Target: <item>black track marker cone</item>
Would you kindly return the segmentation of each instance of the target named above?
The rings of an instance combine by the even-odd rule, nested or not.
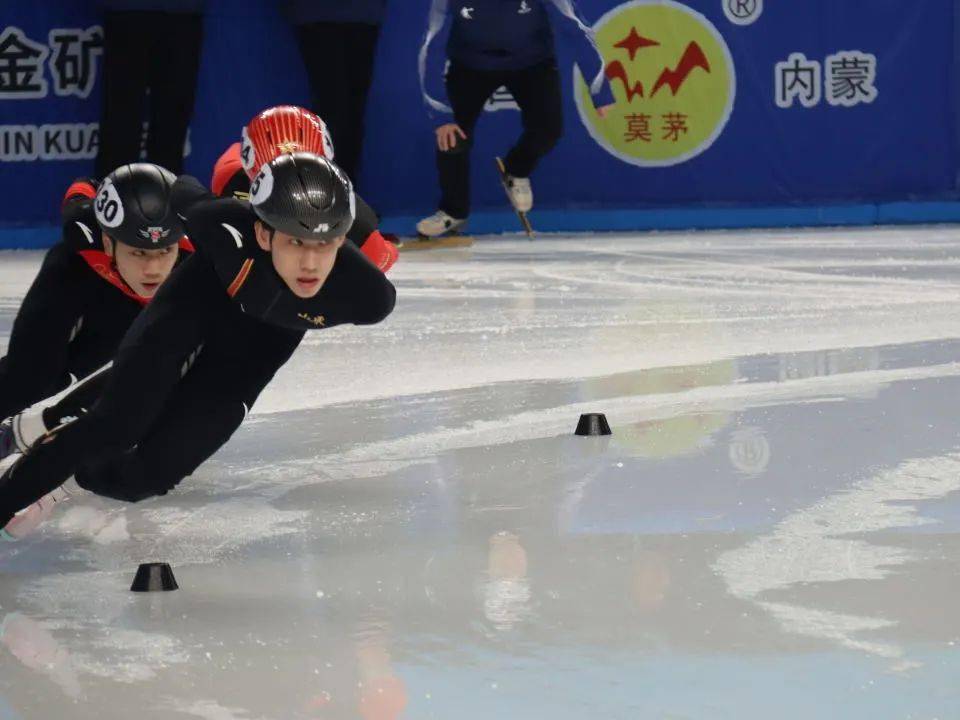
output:
[[[179,589],[170,565],[166,563],[144,563],[139,566],[136,576],[131,587],[131,591],[138,592],[172,591]]]
[[[609,424],[604,414],[600,413],[581,414],[575,434],[579,436],[604,436],[612,434]]]

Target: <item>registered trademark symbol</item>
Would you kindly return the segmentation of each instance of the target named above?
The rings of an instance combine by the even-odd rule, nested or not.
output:
[[[722,0],[724,12],[730,22],[743,26],[749,25],[757,21],[763,12],[763,0]]]

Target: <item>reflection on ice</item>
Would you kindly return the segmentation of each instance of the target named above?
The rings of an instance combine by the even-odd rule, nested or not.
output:
[[[883,579],[918,556],[909,550],[845,536],[875,533],[890,529],[914,527],[934,522],[923,517],[915,503],[942,498],[960,489],[960,454],[908,460],[895,468],[881,472],[782,520],[771,532],[721,556],[714,565],[734,596],[754,602],[774,616],[787,631],[837,642],[843,646],[890,658],[901,658],[904,650],[894,644],[865,640],[857,634],[894,625],[895,620],[854,616],[777,601],[775,591],[784,590],[793,585]]]
[[[22,613],[14,612],[6,615],[0,627],[0,637],[4,646],[25,666],[48,677],[69,697],[75,699],[81,697],[81,686],[71,657],[68,651],[54,639],[53,635],[42,625]]]
[[[760,475],[766,470],[771,458],[771,446],[761,427],[743,427],[731,434],[729,445],[729,458],[732,465],[739,471],[747,475]]]
[[[518,536],[510,532],[502,531],[491,536],[487,575],[484,585],[484,613],[487,619],[498,631],[507,631],[526,618],[531,612],[531,590],[527,572],[527,552],[521,544]]]

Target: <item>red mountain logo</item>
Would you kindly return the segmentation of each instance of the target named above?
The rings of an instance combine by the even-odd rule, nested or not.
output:
[[[701,47],[695,42],[691,42],[686,48],[680,62],[674,70],[664,68],[654,87],[651,97],[655,95],[664,85],[669,86],[674,96],[675,96],[693,71],[699,67],[707,73],[711,70],[709,62]]]
[[[654,96],[665,86],[669,87],[675,97],[695,69],[699,68],[707,73],[711,73],[711,67],[708,59],[698,42],[690,42],[675,68],[663,68],[653,87],[650,97]],[[621,61],[616,60],[609,63],[604,70],[609,81],[618,80],[622,83],[629,103],[637,96],[645,97],[644,84],[640,81],[631,84],[626,68]],[[641,48],[659,46],[659,42],[640,36],[635,27],[631,27],[631,33],[613,46],[626,50],[632,61]]]

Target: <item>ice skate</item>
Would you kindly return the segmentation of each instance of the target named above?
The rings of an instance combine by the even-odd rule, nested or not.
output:
[[[81,494],[83,491],[72,477],[67,482],[55,489],[15,515],[0,532],[0,539],[15,542],[34,532],[40,525],[51,517],[56,507]]]
[[[416,228],[419,236],[414,240],[402,242],[397,246],[403,250],[461,247],[471,246],[474,240],[470,237],[461,235],[459,231],[465,226],[467,220],[454,218],[442,210],[438,210],[436,213],[418,222]]]
[[[13,453],[18,451],[18,449],[14,435],[12,425],[12,419],[8,419],[0,423],[0,459],[6,458]]]
[[[533,230],[528,218],[527,213],[533,208],[533,194],[529,178],[521,178],[512,176],[507,173],[505,165],[501,158],[497,157],[495,161],[500,175],[502,185],[528,237],[532,239]]]
[[[14,453],[24,453],[48,431],[43,420],[42,408],[29,409],[4,421],[0,426],[0,461]]]
[[[465,225],[467,219],[460,219],[454,218],[443,210],[439,210],[430,216],[421,220],[416,226],[419,236],[424,239],[435,239],[447,235],[453,235],[458,234],[458,230]]]
[[[532,187],[529,178],[524,178],[516,177],[506,174],[504,177],[504,185],[508,196],[514,208],[518,212],[527,213],[532,209],[533,203],[533,198]]]

